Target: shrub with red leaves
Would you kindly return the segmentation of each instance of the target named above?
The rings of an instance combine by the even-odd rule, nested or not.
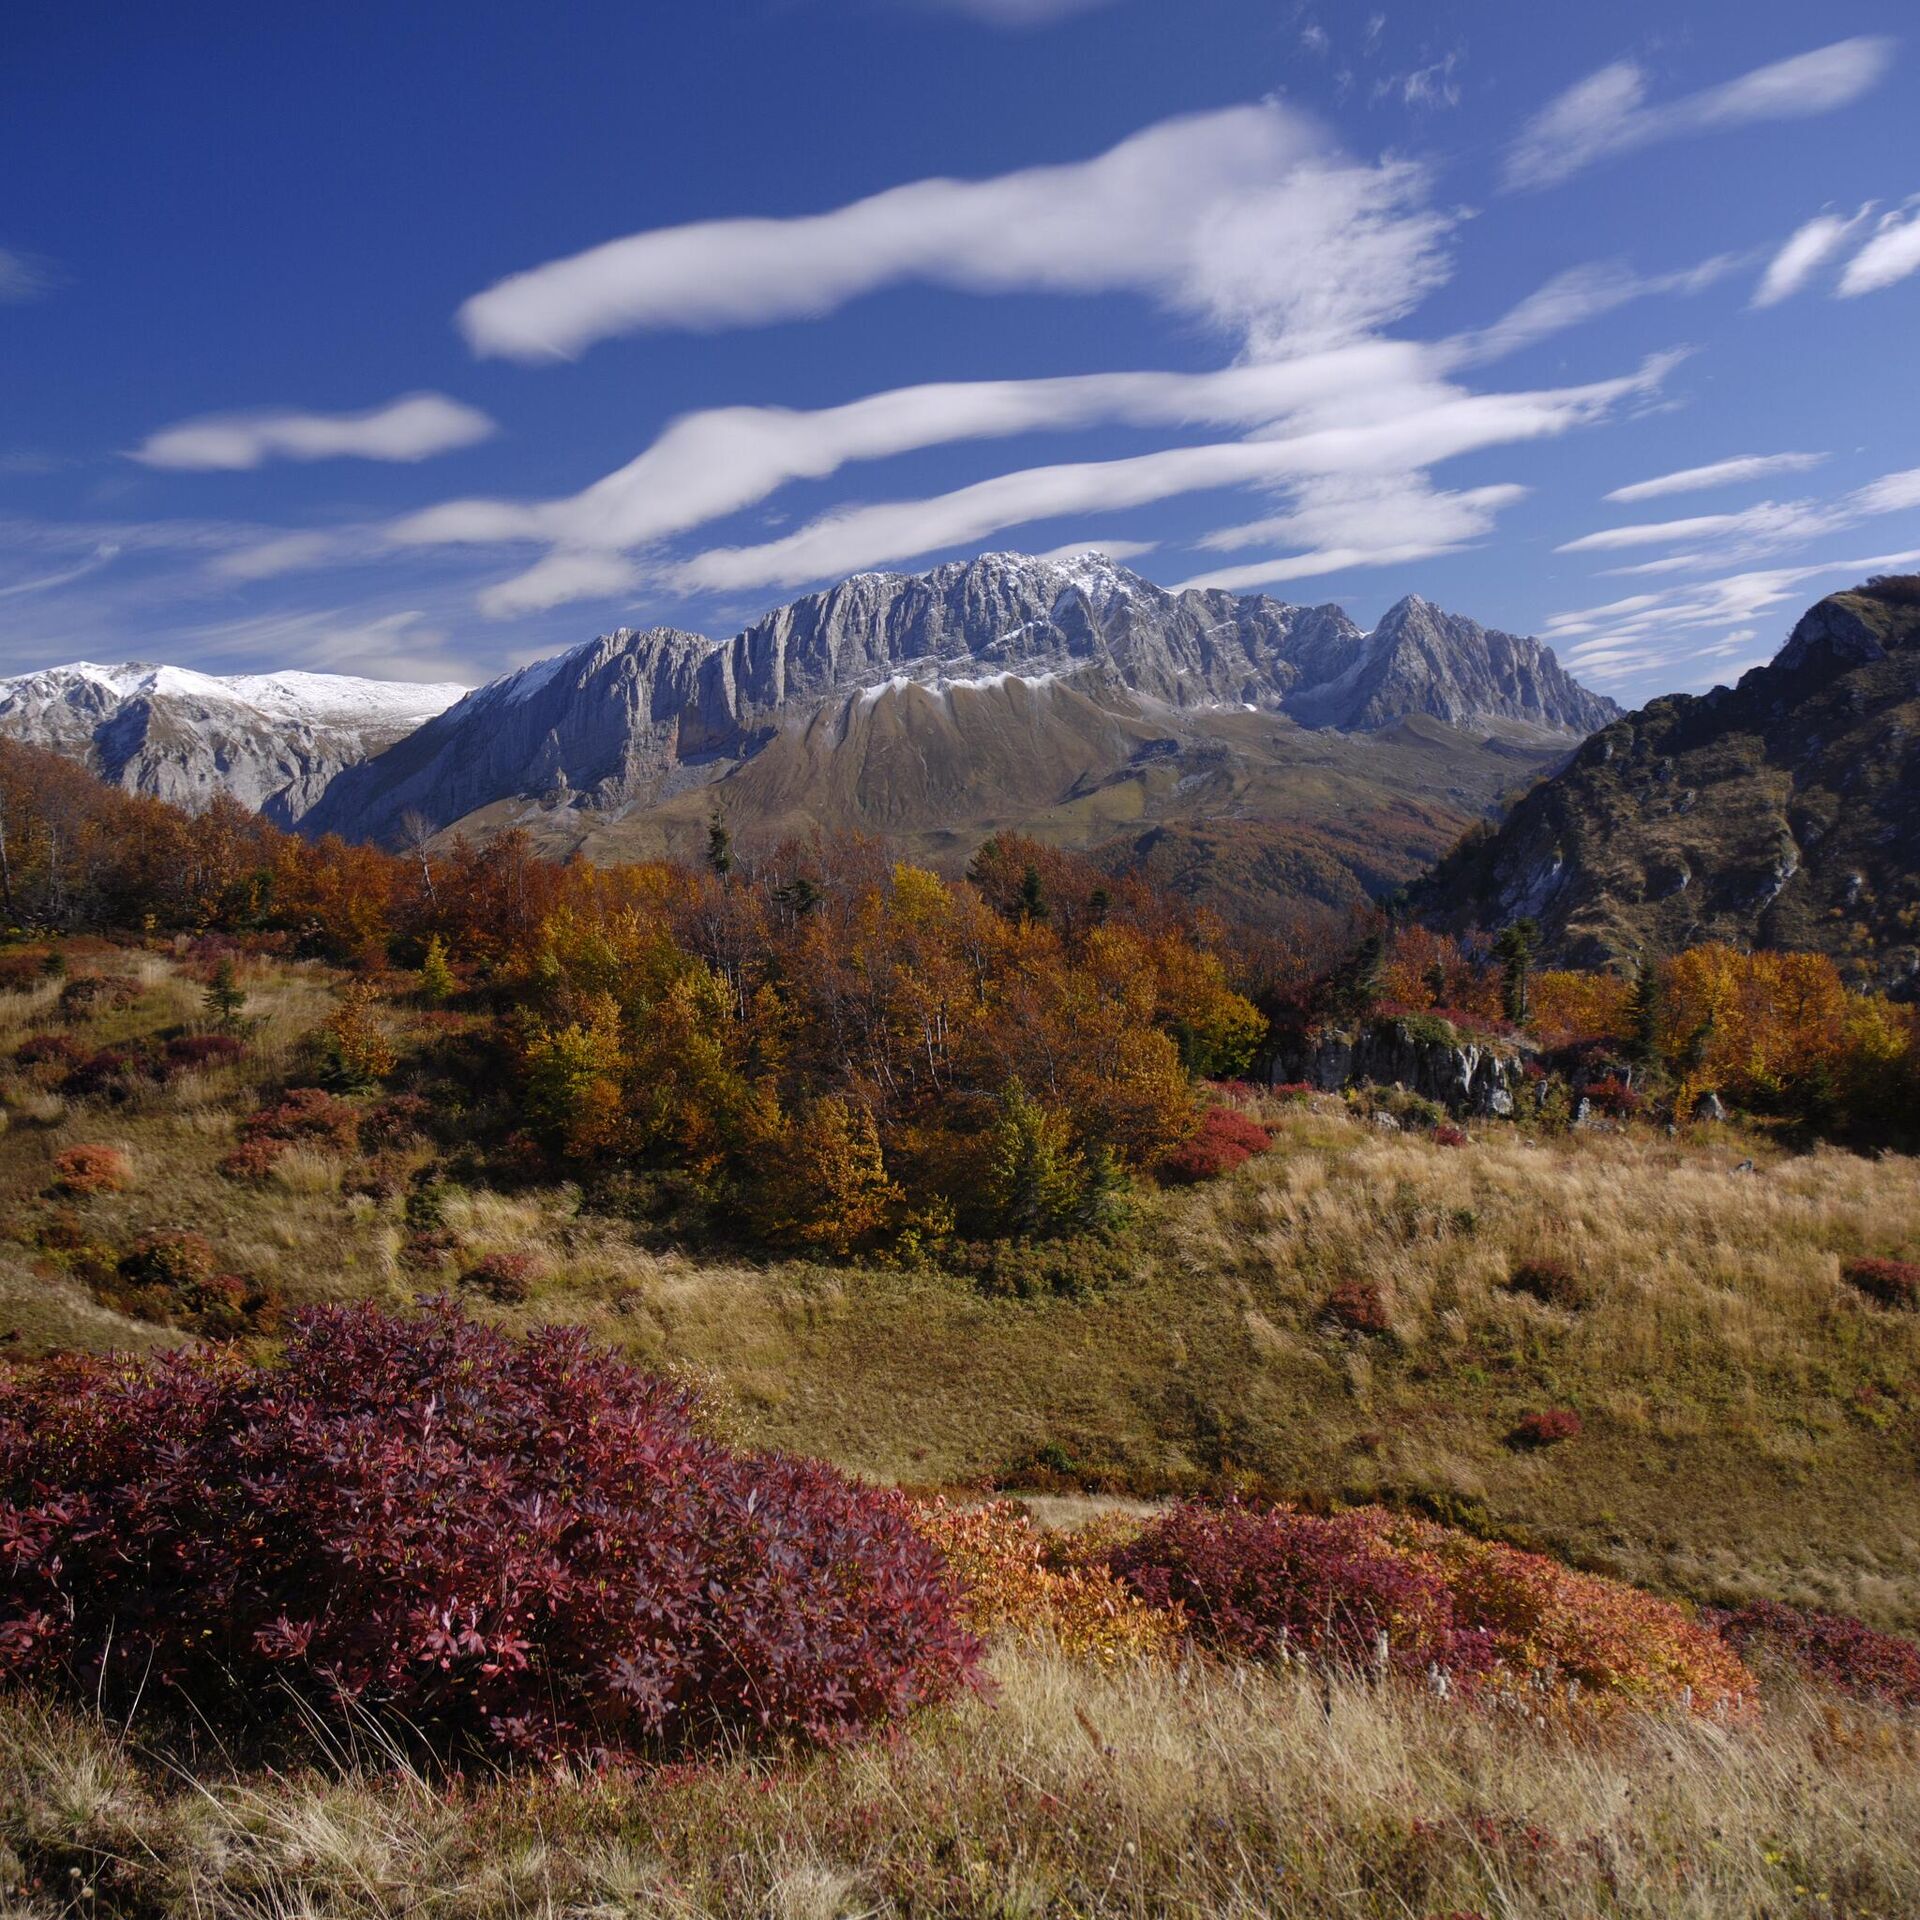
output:
[[[420,1137],[431,1109],[431,1103],[422,1095],[402,1093],[389,1096],[374,1103],[359,1117],[358,1140],[362,1149],[371,1152],[402,1148],[414,1144]]]
[[[1348,1279],[1337,1284],[1323,1306],[1326,1317],[1345,1330],[1366,1335],[1379,1335],[1391,1332],[1391,1321],[1383,1293],[1373,1281],[1364,1279]]]
[[[1293,1655],[1353,1668],[1376,1666],[1382,1634],[1391,1666],[1421,1675],[1433,1664],[1460,1675],[1483,1670],[1492,1658],[1486,1637],[1459,1627],[1447,1583],[1435,1570],[1391,1549],[1380,1536],[1383,1514],[1356,1513],[1325,1518],[1287,1510],[1181,1504],[1113,1551],[1107,1564],[1141,1597],[1157,1607],[1178,1602],[1198,1639],[1232,1655],[1256,1659]]]
[[[1583,1096],[1600,1112],[1618,1118],[1631,1118],[1641,1113],[1645,1106],[1645,1098],[1624,1079],[1616,1075],[1608,1075],[1587,1085]]]
[[[26,1069],[43,1068],[64,1072],[83,1055],[83,1050],[71,1036],[57,1033],[39,1033],[28,1036],[15,1050],[13,1057],[16,1066]]]
[[[1910,1309],[1920,1307],[1920,1263],[1880,1257],[1865,1257],[1847,1261],[1842,1270],[1843,1278],[1856,1289],[1883,1306]]]
[[[940,1552],[913,1528],[902,1496],[849,1482],[828,1466],[775,1456],[738,1456],[697,1432],[686,1396],[562,1328],[517,1343],[439,1303],[416,1319],[342,1307],[303,1314],[277,1363],[263,1368],[225,1349],[150,1363],[74,1358],[0,1380],[0,1680],[32,1679],[125,1704],[151,1673],[225,1730],[301,1735],[301,1702],[335,1726],[345,1713],[374,1713],[445,1758],[478,1752],[529,1757],[668,1750],[727,1735],[835,1740],[952,1693],[973,1671],[979,1645],[961,1625]]]
[[[1730,1611],[1710,1610],[1703,1616],[1740,1654],[1772,1654],[1807,1675],[1859,1700],[1909,1709],[1920,1708],[1920,1643],[1872,1629],[1854,1617],[1799,1610],[1781,1603],[1761,1601]]]
[[[359,1143],[360,1113],[353,1105],[320,1088],[302,1087],[289,1090],[277,1105],[257,1111],[242,1122],[240,1145],[221,1160],[221,1170],[232,1178],[264,1178],[287,1148],[301,1144],[323,1152],[352,1153]]]
[[[44,955],[17,952],[0,955],[0,993],[15,994],[30,992],[45,982],[47,977]]]
[[[118,1104],[130,1099],[144,1086],[156,1084],[165,1078],[165,1067],[150,1042],[135,1042],[98,1050],[75,1063],[60,1082],[60,1091],[75,1098],[103,1098]]]
[[[541,1276],[542,1266],[536,1257],[525,1252],[499,1251],[485,1255],[461,1276],[461,1285],[475,1289],[501,1305],[523,1303],[529,1296],[534,1282]]]
[[[176,1036],[165,1043],[164,1060],[169,1072],[189,1072],[205,1070],[229,1064],[239,1059],[245,1052],[245,1045],[231,1034],[203,1033]]]
[[[1585,1280],[1564,1262],[1549,1258],[1537,1258],[1520,1261],[1512,1268],[1506,1283],[1510,1290],[1528,1295],[1541,1303],[1571,1311],[1591,1303],[1591,1290]]]
[[[1272,1143],[1269,1131],[1248,1115],[1230,1106],[1215,1104],[1206,1110],[1197,1133],[1168,1156],[1160,1170],[1163,1179],[1176,1184],[1193,1184],[1221,1177],[1244,1165],[1248,1159],[1269,1149]]]
[[[1432,1137],[1435,1146],[1446,1148],[1462,1148],[1468,1144],[1468,1135],[1464,1130],[1456,1125],[1442,1122],[1434,1127]]]
[[[1543,1449],[1577,1438],[1584,1428],[1580,1414],[1569,1408],[1549,1408],[1528,1413],[1519,1420],[1509,1434],[1509,1445],[1526,1450]]]
[[[1267,1090],[1271,1097],[1290,1102],[1302,1102],[1314,1096],[1320,1089],[1308,1082],[1276,1083]]]
[[[122,1191],[131,1181],[131,1165],[126,1153],[107,1145],[79,1144],[62,1150],[54,1156],[55,1187],[61,1192],[76,1196]]]

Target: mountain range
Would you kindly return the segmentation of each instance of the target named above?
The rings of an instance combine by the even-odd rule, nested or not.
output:
[[[521,828],[545,851],[606,860],[698,851],[715,811],[744,839],[851,830],[884,834],[920,857],[958,862],[990,832],[1015,827],[1134,866],[1190,893],[1224,889],[1234,905],[1303,897],[1344,905],[1412,878],[1510,791],[1557,762],[1619,709],[1576,683],[1538,641],[1487,629],[1410,595],[1365,632],[1340,609],[1204,590],[1171,592],[1093,552],[1065,561],[995,553],[919,575],[869,572],[775,610],[723,642],[670,627],[617,631],[466,693],[287,674],[223,681],[170,669],[66,667],[0,684],[0,730],[86,758],[111,780],[196,804],[222,788],[306,832],[384,843]]]
[[[467,692],[457,684],[426,685],[299,672],[219,677],[170,666],[134,664],[103,666],[82,662],[0,680],[0,733],[76,758],[113,785],[199,810],[223,792],[284,827],[297,825],[339,773],[401,740]]]
[[[1705,941],[1829,952],[1860,977],[1905,995],[1920,990],[1920,578],[1906,575],[1830,596],[1809,609],[1773,661],[1704,696],[1671,695],[1610,723],[1585,743],[1565,767],[1518,802],[1499,829],[1461,847],[1420,890],[1432,912],[1457,924],[1498,925],[1525,915],[1539,922],[1548,952],[1578,966],[1608,965]]]

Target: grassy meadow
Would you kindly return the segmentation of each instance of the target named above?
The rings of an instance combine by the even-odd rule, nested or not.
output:
[[[445,1293],[489,1254],[529,1255],[523,1299],[463,1291],[472,1312],[514,1328],[571,1321],[651,1367],[685,1370],[735,1437],[919,1488],[1021,1491],[1047,1525],[1200,1489],[1401,1505],[1693,1602],[1781,1599],[1912,1632],[1920,1615],[1920,1316],[1873,1306],[1840,1279],[1850,1257],[1920,1255],[1920,1161],[1786,1147],[1735,1127],[1537,1132],[1477,1123],[1464,1146],[1377,1124],[1336,1097],[1260,1102],[1274,1148],[1221,1181],[1144,1195],[1113,1242],[1028,1298],[936,1261],[838,1265],[690,1251],[573,1186],[488,1188],[427,1137],[394,1154],[376,1182],[352,1159],[299,1148],[257,1182],[221,1173],[240,1119],[284,1086],[341,978],[317,964],[249,966],[242,1057],[108,1103],[63,1097],[27,1068],[0,1072],[0,1330],[14,1359],[62,1348],[151,1350],[188,1337],[108,1305],[98,1277],[142,1233],[187,1228],[287,1305]],[[27,1697],[0,1698],[0,1910],[25,1914],[414,1915],[1301,1914],[1408,1916],[1903,1914],[1920,1911],[1920,1729],[1911,1717],[1778,1682],[1757,1718],[1642,1716],[1596,1730],[1462,1708],[1414,1688],[1193,1660],[1087,1665],[1036,1639],[994,1647],[989,1688],[887,1740],[828,1755],[736,1756],[649,1773],[426,1781],[369,1738],[310,1771],[258,1767],[208,1745],[189,1774],[124,1728]],[[138,996],[71,1029],[91,1048],[204,1021],[201,984],[167,953],[114,954]],[[56,1193],[54,1156],[81,1143],[120,1149],[132,1169],[124,1192]],[[57,1022],[53,982],[0,998],[0,1057]],[[1386,1324],[1357,1334],[1328,1316],[1329,1296],[1355,1280],[1377,1287]],[[1578,1413],[1578,1437],[1542,1450],[1511,1444],[1517,1421],[1549,1407]],[[1574,1274],[1578,1297],[1552,1306],[1508,1284],[1529,1260]],[[443,1262],[420,1264],[408,1192],[434,1191]],[[460,1015],[396,1015],[404,1090],[410,1048]]]

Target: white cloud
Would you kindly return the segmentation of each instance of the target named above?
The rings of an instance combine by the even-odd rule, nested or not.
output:
[[[1137,558],[1156,551],[1161,543],[1149,540],[1103,538],[1087,539],[1083,538],[1063,543],[1040,553],[1036,557],[1044,561],[1063,563],[1096,553],[1116,562]]]
[[[1453,48],[1438,60],[1422,67],[1384,77],[1372,89],[1372,98],[1376,101],[1397,95],[1404,105],[1413,109],[1450,109],[1459,106],[1461,95],[1457,72],[1465,57],[1463,48]]]
[[[1846,266],[1837,291],[1841,297],[1854,297],[1892,285],[1920,269],[1920,212],[1910,204],[1908,209],[1884,215],[1875,233]]]
[[[1678,137],[1761,122],[1812,116],[1850,103],[1873,85],[1889,65],[1894,42],[1884,37],[1862,35],[1753,70],[1729,82],[1661,104],[1648,104],[1646,75],[1637,63],[1626,59],[1599,70],[1554,99],[1525,125],[1508,151],[1504,180],[1509,188],[1551,186],[1602,159]]]
[[[1738,255],[1718,255],[1691,267],[1659,275],[1642,275],[1620,261],[1590,262],[1561,272],[1516,304],[1508,313],[1484,329],[1457,337],[1449,346],[1457,363],[1470,364],[1499,358],[1641,298],[1671,293],[1692,295],[1713,284],[1741,264]]]
[[[17,304],[32,300],[49,290],[53,284],[53,274],[43,263],[29,256],[0,246],[0,304]]]
[[[1216,587],[1236,591],[1270,583],[1365,566],[1408,563],[1455,551],[1492,531],[1500,510],[1525,496],[1526,488],[1506,483],[1459,492],[1435,491],[1421,473],[1406,474],[1334,475],[1298,487],[1292,511],[1207,534],[1197,544],[1204,549],[1226,552],[1257,545],[1287,545],[1306,549],[1230,568],[1208,570],[1181,583],[1182,587]]]
[[[1030,289],[1071,295],[1131,289],[1229,330],[1260,353],[1347,341],[1408,312],[1447,272],[1441,243],[1453,219],[1424,205],[1429,175],[1410,161],[1355,164],[1333,151],[1314,121],[1275,101],[1160,122],[1090,161],[1027,169],[980,181],[922,179],[812,217],[724,219],[644,232],[511,276],[466,301],[457,320],[476,352],[533,361],[576,355],[598,340],[640,329],[719,329],[819,317],[885,285],[913,281],[984,293]]]
[[[1050,466],[1009,473],[931,498],[854,507],[827,515],[780,539],[753,546],[712,549],[663,570],[662,580],[683,592],[800,585],[976,542],[1003,530],[1065,516],[1126,509],[1189,493],[1255,485],[1287,484],[1315,476],[1405,473],[1472,450],[1551,436],[1599,419],[1627,396],[1651,390],[1672,364],[1662,357],[1628,378],[1567,389],[1484,395],[1433,387],[1412,407],[1404,389],[1381,394],[1371,412],[1358,400],[1341,406],[1338,419],[1281,437],[1175,448],[1121,460]]]
[[[1779,303],[1801,289],[1819,268],[1844,245],[1849,237],[1871,211],[1870,204],[1848,219],[1826,212],[1803,224],[1789,237],[1769,263],[1753,296],[1752,305],[1760,309]]]
[[[1920,468],[1888,474],[1833,501],[1762,502],[1741,511],[1601,529],[1562,544],[1555,550],[1564,553],[1603,552],[1708,539],[1719,549],[1712,557],[1719,561],[1798,544],[1842,529],[1864,518],[1920,507]],[[1639,570],[1678,570],[1683,560],[1699,556],[1684,556]]]
[[[1609,501],[1629,503],[1646,499],[1742,483],[1782,473],[1804,471],[1822,464],[1828,456],[1824,453],[1783,452],[1769,455],[1736,456],[1696,467],[1678,470],[1614,489],[1604,496]]]
[[[1920,562],[1920,548],[1859,558],[1741,572],[1662,593],[1642,595],[1550,617],[1541,630],[1566,666],[1590,682],[1607,686],[1658,672],[1667,686],[1674,668],[1740,651],[1759,630],[1743,625],[1800,596],[1804,583],[1828,575],[1854,582],[1876,573],[1909,569]],[[1732,629],[1710,644],[1697,642],[1693,634],[1707,628]],[[1767,655],[1716,668],[1715,678],[1727,676]]]
[[[578,549],[627,550],[679,533],[758,502],[790,481],[827,478],[848,463],[876,460],[935,445],[1108,424],[1139,426],[1259,426],[1356,393],[1404,388],[1424,377],[1425,349],[1377,339],[1298,358],[1196,374],[1147,372],[1069,376],[1051,379],[938,383],[880,392],[837,407],[808,411],[769,407],[734,407],[697,412],[676,420],[636,459],[577,494],[549,501],[457,500],[397,521],[388,533],[399,544],[484,543],[532,539]]]
[[[408,395],[363,413],[330,415],[292,411],[264,411],[207,416],[156,431],[130,457],[152,467],[191,470],[250,470],[275,457],[307,462],[340,456],[409,463],[483,441],[498,430],[486,415],[437,393]]]
[[[641,574],[632,562],[614,553],[562,550],[551,553],[526,571],[486,589],[477,600],[481,611],[493,619],[538,611],[577,601],[600,599],[625,593],[639,584]]]

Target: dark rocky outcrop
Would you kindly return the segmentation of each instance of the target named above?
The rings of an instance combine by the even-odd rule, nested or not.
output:
[[[1422,910],[1440,924],[1494,926],[1526,915],[1540,922],[1546,954],[1577,966],[1624,964],[1643,951],[1671,951],[1703,941],[1829,952],[1859,978],[1910,996],[1920,989],[1920,583],[1909,579],[1833,595],[1808,611],[1773,661],[1706,695],[1665,697],[1602,728],[1562,768],[1521,800],[1498,831],[1462,846],[1420,891]]]

